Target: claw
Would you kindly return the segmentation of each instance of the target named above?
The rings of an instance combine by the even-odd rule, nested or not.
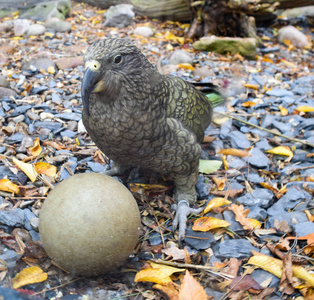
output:
[[[200,208],[196,209],[190,208],[189,203],[185,200],[180,200],[177,206],[175,218],[173,222],[173,226],[172,228],[174,232],[177,227],[179,227],[178,234],[179,232],[178,242],[180,246],[185,237],[185,233],[187,226],[187,217],[191,214],[199,214],[203,209],[204,208]]]

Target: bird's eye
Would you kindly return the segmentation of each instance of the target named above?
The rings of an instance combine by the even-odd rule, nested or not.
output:
[[[114,62],[117,64],[119,64],[122,60],[122,56],[120,55],[116,55],[114,58]]]

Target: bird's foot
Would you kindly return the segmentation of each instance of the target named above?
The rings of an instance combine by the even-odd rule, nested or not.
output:
[[[196,209],[190,208],[189,202],[185,200],[180,200],[177,205],[175,218],[173,224],[173,231],[178,227],[179,227],[178,232],[179,236],[178,238],[178,242],[180,246],[185,237],[185,233],[187,226],[187,217],[191,214],[199,214],[203,209],[204,208],[200,208]]]
[[[109,176],[113,176],[125,174],[123,173],[126,171],[127,167],[119,165],[116,165],[111,168],[112,169],[102,171],[101,173]]]

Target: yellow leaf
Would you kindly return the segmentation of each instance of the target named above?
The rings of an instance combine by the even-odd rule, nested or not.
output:
[[[260,229],[262,224],[257,220],[255,219],[249,218],[247,219],[250,225],[255,229]]]
[[[252,84],[244,83],[244,85],[243,83],[244,87],[256,90],[258,90],[259,86],[258,84]]]
[[[34,182],[36,179],[38,175],[38,174],[33,164],[25,163],[15,158],[13,158],[13,162],[27,175],[32,182]]]
[[[240,157],[251,156],[248,151],[244,150],[234,149],[235,148],[230,148],[228,149],[222,149],[217,153],[219,154],[230,155]]]
[[[25,285],[42,282],[46,280],[47,278],[47,273],[43,272],[43,270],[36,266],[35,266],[24,269],[19,273],[12,279],[12,284],[14,289],[17,289]]]
[[[35,168],[38,174],[43,174],[51,177],[55,177],[57,172],[57,167],[49,164],[45,162],[39,162],[34,164]]]
[[[8,179],[1,179],[0,182],[0,190],[2,191],[11,192],[9,193],[14,193],[18,194],[20,191],[17,185],[13,183]]]
[[[151,262],[149,262],[152,267],[152,268],[157,269],[163,272],[165,275],[170,276],[174,273],[179,272],[184,272],[185,270],[186,269],[182,269],[169,266],[155,263],[150,261]]]
[[[284,116],[288,115],[288,111],[287,108],[285,108],[281,106],[279,106],[280,111],[281,115],[282,116]]]
[[[291,157],[293,156],[293,152],[291,150],[289,146],[279,146],[277,147],[276,147],[267,151],[266,152],[271,154],[287,156]]]
[[[283,262],[280,260],[255,251],[252,251],[254,255],[249,259],[248,264],[251,264],[259,267],[271,273],[279,278],[281,278],[282,274]],[[314,287],[314,275],[309,273],[306,269],[301,266],[295,265],[292,266],[293,276],[294,276],[303,280],[309,284],[313,287]]]
[[[177,66],[183,69],[194,70],[195,69],[191,64],[187,63],[182,63]]]
[[[187,270],[182,283],[180,287],[179,294],[179,300],[206,300],[209,298],[208,297],[204,289],[200,283],[190,274],[188,270]]]
[[[249,259],[248,264],[251,264],[261,268],[274,275],[280,279],[282,275],[282,271],[283,263],[281,260],[259,253],[255,251],[254,252],[252,251],[254,255]]]
[[[241,104],[243,105],[241,106],[246,107],[252,107],[256,105],[257,103],[253,101],[247,101]]]
[[[211,200],[209,202],[206,207],[204,211],[204,214],[206,214],[206,213],[211,211],[214,207],[218,207],[232,203],[232,202],[224,198],[223,198],[217,197],[219,198],[214,198]]]
[[[300,106],[296,108],[296,110],[304,112],[314,112],[314,108],[313,106],[309,106],[305,105],[304,106]]]
[[[36,157],[40,155],[42,151],[42,147],[41,149],[39,138],[38,137],[34,139],[34,144],[31,148],[30,146],[27,151],[29,155],[34,156],[32,157]]]
[[[203,232],[208,231],[212,229],[224,227],[227,227],[231,224],[223,220],[212,217],[200,217],[202,218],[196,219],[192,228],[192,229],[196,231],[201,231]]]
[[[136,275],[134,281],[137,282],[141,281],[152,282],[163,285],[165,285],[168,283],[172,282],[171,278],[166,274],[161,271],[161,270],[153,268],[149,268],[139,271]]]
[[[97,10],[96,13],[98,14],[102,14],[106,12],[108,10],[104,9],[106,10]]]

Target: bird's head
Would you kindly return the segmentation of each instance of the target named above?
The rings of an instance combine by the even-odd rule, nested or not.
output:
[[[152,66],[146,58],[134,44],[125,39],[119,39],[109,38],[107,39],[99,40],[90,45],[84,56],[85,70],[81,88],[82,99],[84,108],[89,115],[89,99],[92,94],[100,95],[99,99],[103,101],[112,101],[116,99],[122,89],[124,88],[128,89],[128,85],[136,85],[141,82],[141,78],[145,72],[145,69],[152,69]]]

